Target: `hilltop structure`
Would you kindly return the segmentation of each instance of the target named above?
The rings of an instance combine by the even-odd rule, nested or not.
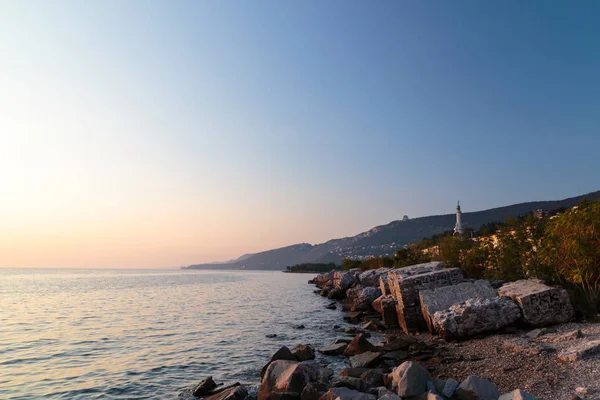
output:
[[[460,206],[460,202],[458,202],[456,209],[456,224],[454,230],[454,234],[463,234],[462,219],[462,215]]]

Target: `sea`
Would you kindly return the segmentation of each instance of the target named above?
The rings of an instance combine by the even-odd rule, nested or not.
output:
[[[31,269],[0,269],[0,399],[181,399],[196,384],[209,375],[223,384],[241,382],[255,389],[263,366],[280,347],[308,343],[318,348],[341,336],[333,330],[334,325],[345,326],[340,311],[324,309],[328,300],[312,293],[315,288],[306,281],[316,275],[255,271]],[[339,370],[344,366],[340,358],[318,356],[318,361]]]

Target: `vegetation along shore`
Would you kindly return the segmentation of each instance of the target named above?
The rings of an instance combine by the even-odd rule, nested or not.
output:
[[[576,207],[517,218],[458,235],[440,235],[403,248],[392,257],[381,257],[364,260],[345,259],[341,266],[320,274],[308,282],[317,285],[316,293],[328,298],[327,308],[342,308],[344,321],[354,325],[344,328],[332,325],[332,344],[318,350],[304,343],[281,348],[263,368],[257,394],[239,385],[219,390],[209,377],[190,392],[212,400],[256,398],[260,400],[285,399],[314,400],[387,400],[410,399],[506,400],[529,399],[566,400],[600,398],[600,325],[596,324],[600,275],[600,202],[585,201]],[[347,361],[347,367],[335,375],[320,355],[337,356]],[[302,272],[314,267],[309,264],[287,268],[291,272]],[[318,268],[332,267],[327,263]]]

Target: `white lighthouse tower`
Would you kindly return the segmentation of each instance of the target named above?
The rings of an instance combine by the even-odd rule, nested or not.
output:
[[[462,215],[460,206],[460,202],[458,202],[456,209],[456,224],[454,230],[454,234],[463,234],[462,219]]]

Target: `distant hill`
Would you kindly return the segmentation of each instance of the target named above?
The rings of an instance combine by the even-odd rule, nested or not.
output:
[[[257,253],[244,255],[233,261],[222,263],[192,265],[186,268],[193,269],[241,269],[268,270],[283,270],[286,266],[312,262],[325,263],[332,262],[339,263],[343,257],[361,257],[393,254],[396,250],[409,243],[413,243],[425,238],[453,229],[455,224],[455,213],[445,215],[429,216],[406,220],[397,220],[351,237],[336,239],[320,244],[314,245],[303,243]],[[600,200],[600,190],[588,194],[557,201],[540,201],[523,203],[481,211],[463,213],[463,222],[465,226],[477,229],[482,225],[491,222],[500,222],[509,217],[518,217],[538,209],[551,210],[563,207],[567,208],[575,206],[585,198],[592,200]]]

